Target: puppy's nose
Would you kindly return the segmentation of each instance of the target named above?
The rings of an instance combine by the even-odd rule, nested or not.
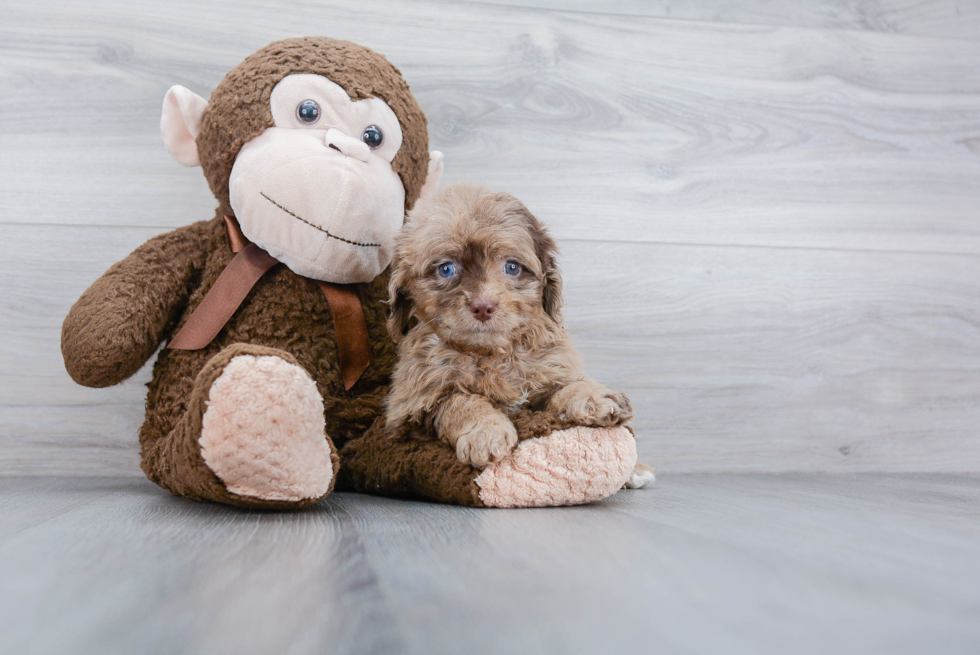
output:
[[[471,302],[471,310],[475,318],[481,322],[485,322],[491,319],[495,309],[495,305],[493,301],[485,299],[476,299]]]

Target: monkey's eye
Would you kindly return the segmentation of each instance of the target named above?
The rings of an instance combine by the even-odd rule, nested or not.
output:
[[[447,262],[439,266],[437,270],[439,276],[443,278],[448,278],[453,277],[457,273],[455,264],[451,262]]]
[[[522,269],[520,264],[515,261],[511,260],[505,263],[504,270],[507,275],[512,276],[516,276],[520,274]]]
[[[318,121],[321,112],[319,104],[313,100],[309,99],[302,101],[297,107],[296,113],[299,120],[304,124],[311,125]]]
[[[364,129],[360,139],[372,149],[377,149],[383,144],[383,134],[380,129],[375,125],[370,125]]]

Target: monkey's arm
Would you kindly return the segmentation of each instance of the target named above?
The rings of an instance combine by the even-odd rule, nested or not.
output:
[[[91,387],[104,387],[117,384],[135,373],[150,357],[177,320],[191,293],[194,280],[206,261],[209,238],[209,222],[199,222],[153,238],[114,265],[85,291],[69,312],[62,329],[62,351],[67,371],[77,383]]]

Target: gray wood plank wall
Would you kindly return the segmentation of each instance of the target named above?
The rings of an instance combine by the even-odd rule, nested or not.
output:
[[[136,439],[148,371],[115,389],[91,390],[75,386],[65,374],[59,351],[60,324],[71,303],[105,269],[155,233],[212,216],[213,200],[198,169],[184,169],[169,158],[158,137],[159,108],[167,87],[180,83],[205,96],[241,58],[274,39],[315,33],[353,40],[381,51],[402,69],[429,117],[432,146],[446,152],[447,180],[476,181],[517,194],[552,228],[563,248],[568,324],[594,376],[634,398],[641,456],[666,471],[962,471],[980,466],[980,4],[948,0],[683,2],[508,0],[469,3],[378,0],[351,2],[7,2],[0,27],[0,275],[0,473],[138,474]]]

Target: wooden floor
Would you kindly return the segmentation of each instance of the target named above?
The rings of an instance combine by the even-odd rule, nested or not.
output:
[[[0,653],[98,654],[247,653],[418,653],[595,653],[954,654],[980,651],[980,475],[713,475],[663,476],[654,489],[624,492],[593,506],[539,510],[476,510],[337,493],[310,510],[294,514],[248,512],[174,498],[144,480],[116,478],[0,478]]]

